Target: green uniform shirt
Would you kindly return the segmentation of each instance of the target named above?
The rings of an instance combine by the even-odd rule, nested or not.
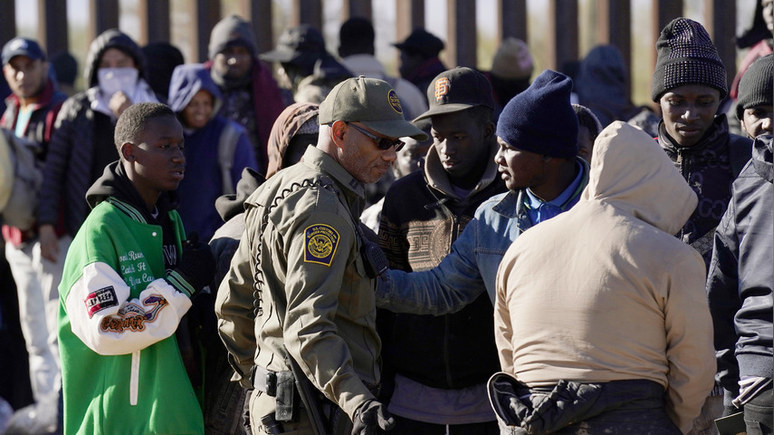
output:
[[[220,333],[231,355],[238,378],[245,382],[253,364],[275,371],[290,370],[284,358],[287,349],[313,384],[352,418],[358,406],[374,397],[365,385],[377,385],[380,378],[379,357],[381,344],[375,329],[375,281],[367,276],[355,225],[364,205],[364,187],[331,157],[314,147],[309,147],[301,162],[275,174],[246,200],[246,229],[227,276],[219,288],[216,310],[220,319]],[[261,298],[262,316],[256,319],[254,313],[255,255],[259,256],[263,282]],[[272,292],[286,295],[287,305],[283,330],[276,313]],[[323,187],[327,180],[331,187]],[[266,224],[261,237],[261,226]]]

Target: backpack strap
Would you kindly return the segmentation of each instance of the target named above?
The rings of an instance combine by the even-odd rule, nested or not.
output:
[[[222,194],[235,194],[231,172],[235,151],[239,137],[240,132],[232,121],[228,121],[225,125],[221,133],[218,146],[218,161],[221,169],[222,187]]]

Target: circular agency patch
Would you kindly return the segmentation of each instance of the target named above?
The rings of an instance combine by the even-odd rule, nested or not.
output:
[[[397,95],[393,89],[391,89],[388,93],[387,97],[390,105],[393,109],[393,110],[402,115],[403,113],[402,107],[399,99]]]
[[[337,249],[340,237],[338,232],[331,226],[324,224],[317,224],[306,227],[305,234],[304,262],[321,264],[326,266],[330,266]]]

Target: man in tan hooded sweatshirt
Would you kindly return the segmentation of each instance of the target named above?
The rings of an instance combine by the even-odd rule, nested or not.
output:
[[[617,121],[603,131],[595,144],[588,185],[576,207],[523,233],[508,250],[498,270],[496,282],[495,333],[502,370],[489,381],[490,398],[498,416],[511,433],[687,433],[713,385],[715,366],[713,359],[712,324],[703,287],[705,272],[702,257],[693,249],[673,236],[693,212],[698,199],[656,142],[640,130]]]

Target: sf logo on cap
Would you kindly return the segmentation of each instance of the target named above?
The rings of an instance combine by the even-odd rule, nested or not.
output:
[[[444,95],[448,94],[450,87],[450,83],[447,77],[442,77],[435,82],[435,91],[434,96],[439,103]]]

